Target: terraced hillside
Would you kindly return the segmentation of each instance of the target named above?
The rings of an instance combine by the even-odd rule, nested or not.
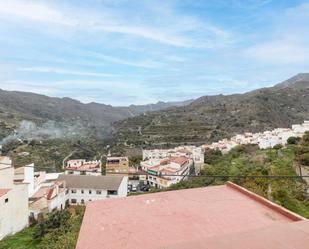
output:
[[[114,140],[116,145],[135,146],[160,146],[183,143],[197,144],[214,141],[223,138],[232,136],[236,133],[251,132],[255,132],[280,127],[288,127],[294,123],[300,123],[304,120],[309,118],[309,74],[300,74],[286,81],[271,88],[266,88],[243,94],[208,96],[201,97],[190,104],[182,107],[175,107],[155,112],[151,112],[124,120],[115,124]]]

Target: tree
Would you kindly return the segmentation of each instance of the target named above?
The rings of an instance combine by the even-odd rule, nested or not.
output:
[[[204,155],[204,162],[208,164],[211,164],[215,162],[222,157],[222,152],[220,150],[216,149],[217,150],[211,149],[206,149]]]
[[[69,227],[68,220],[69,220],[71,215],[68,211],[64,210],[60,211],[57,211],[50,213],[47,219],[41,222],[36,225],[33,234],[33,238],[35,239],[39,239],[43,237],[52,230],[55,229],[60,228],[60,227],[65,230]]]
[[[129,159],[129,165],[132,166],[139,166],[141,161],[142,161],[142,156],[130,156]]]
[[[300,137],[296,137],[292,136],[293,137],[289,137],[287,141],[288,144],[298,144],[301,139]]]

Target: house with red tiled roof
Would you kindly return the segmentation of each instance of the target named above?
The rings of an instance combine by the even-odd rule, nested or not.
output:
[[[309,223],[306,219],[239,186],[231,183],[224,185],[180,190],[133,196],[124,198],[96,201],[87,205],[77,243],[76,249],[95,249],[99,248],[118,249],[134,249],[138,248],[149,249],[284,249],[307,249],[309,244]]]
[[[28,184],[23,183],[14,181],[14,167],[12,167],[12,161],[7,157],[0,156],[0,240],[6,236],[13,234],[20,231],[28,226],[28,216],[29,212],[28,205]]]
[[[147,177],[146,181],[150,186],[158,188],[165,188],[171,186],[171,185],[187,179],[187,174],[188,176],[193,167],[193,160],[184,156],[173,156],[159,160],[155,159],[151,159],[146,161],[141,162],[141,166],[145,173],[147,173]]]
[[[84,159],[73,159],[75,160],[70,160],[67,162],[67,166],[65,168],[65,174],[82,175],[95,175],[93,176],[101,175],[101,161],[99,160],[91,161],[87,161]]]

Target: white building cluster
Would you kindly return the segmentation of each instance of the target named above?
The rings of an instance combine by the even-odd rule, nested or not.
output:
[[[278,144],[282,145],[286,145],[289,137],[302,137],[306,131],[309,131],[309,121],[304,121],[303,124],[292,125],[292,128],[278,128],[271,131],[266,131],[258,133],[250,133],[238,134],[234,136],[230,139],[224,139],[213,143],[209,145],[203,145],[202,147],[205,149],[209,148],[212,149],[217,149],[225,153],[229,152],[233,148],[238,145],[253,144],[257,144],[260,149],[264,149],[271,148]]]
[[[193,146],[181,146],[171,149],[163,149],[143,150],[143,160],[140,165],[142,170],[146,175],[142,176],[144,181],[148,183],[151,186],[159,188],[163,188],[168,187],[182,180],[185,180],[190,173],[194,173],[198,174],[200,170],[204,163],[204,152],[202,148]]]
[[[0,157],[0,240],[6,236],[17,232],[27,227],[29,223],[29,219],[38,219],[40,215],[44,216],[50,212],[63,209],[68,205],[86,204],[90,201],[127,196],[128,176],[101,176],[101,162],[97,161],[86,162],[86,160],[72,160],[68,162],[68,166],[65,170],[65,173],[47,173],[43,171],[35,172],[33,164],[28,165],[14,169],[12,162],[9,157]]]

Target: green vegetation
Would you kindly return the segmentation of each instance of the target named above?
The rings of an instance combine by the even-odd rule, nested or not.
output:
[[[309,132],[306,132],[299,144],[296,148],[297,161],[302,165],[305,166],[309,166]]]
[[[34,240],[32,236],[34,228],[35,227],[30,227],[23,230],[23,231],[11,236],[7,237],[1,241],[0,242],[0,248],[3,249],[38,249],[39,243],[39,241],[38,240]]]
[[[47,219],[31,227],[27,228],[21,232],[14,235],[6,238],[0,242],[0,248],[3,249],[73,249],[75,248],[78,235],[84,212],[84,207],[78,206],[69,210],[57,211],[50,214]]]
[[[142,161],[142,156],[130,156],[129,159],[129,165],[132,166],[139,166],[141,161]]]
[[[89,160],[100,159],[103,154],[106,153],[106,149],[101,141],[99,141],[89,138],[86,140],[79,140],[78,138],[64,139],[59,138],[55,139],[36,140],[26,141],[15,141],[8,144],[4,147],[4,153],[12,158],[15,166],[23,166],[27,164],[34,163],[36,167],[36,170],[44,170],[48,172],[56,172],[62,170],[63,159],[72,153],[71,158],[84,158]]]
[[[289,137],[287,141],[288,144],[298,144],[301,139],[302,138],[296,137]]]

